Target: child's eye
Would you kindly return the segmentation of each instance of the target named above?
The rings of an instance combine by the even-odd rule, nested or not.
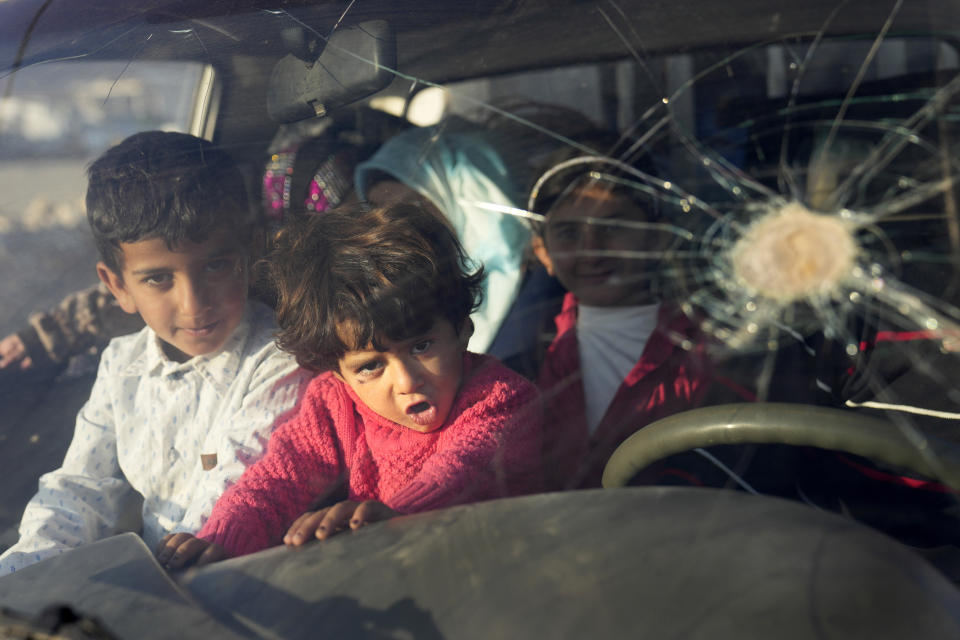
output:
[[[172,274],[165,274],[153,274],[145,277],[142,280],[145,284],[156,287],[160,287],[168,285],[172,282]]]
[[[232,261],[228,259],[224,258],[211,261],[205,265],[205,269],[207,272],[216,273],[221,272],[227,269],[231,266]]]
[[[374,372],[381,368],[382,364],[379,360],[372,360],[363,363],[359,365],[354,368],[354,372],[359,375],[366,375]]]
[[[555,242],[570,242],[576,240],[579,234],[579,228],[573,225],[564,225],[555,227],[550,230],[550,235]]]
[[[416,343],[411,347],[411,352],[413,355],[417,355],[425,353],[433,344],[433,340],[423,340]]]

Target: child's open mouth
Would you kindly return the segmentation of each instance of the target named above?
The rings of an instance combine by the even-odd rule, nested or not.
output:
[[[436,420],[437,414],[437,410],[435,406],[426,401],[422,401],[409,406],[405,411],[407,415],[416,423],[423,426],[431,425]]]

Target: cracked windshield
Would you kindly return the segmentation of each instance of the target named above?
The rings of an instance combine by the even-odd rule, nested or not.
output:
[[[120,584],[96,582],[96,568],[170,577],[183,614],[212,635],[308,637],[298,611],[332,633],[374,628],[397,637],[622,635],[628,627],[664,637],[790,628],[800,638],[822,633],[953,638],[960,627],[960,201],[960,10],[933,2],[818,0],[811,4],[678,2],[493,0],[401,6],[379,0],[207,3],[154,1],[142,7],[0,0],[0,440],[6,479],[0,491],[0,604],[28,622],[56,601],[121,637],[151,622]],[[496,624],[453,607],[461,581]],[[924,579],[929,587],[910,615],[890,604]],[[564,613],[518,613],[515,602],[533,594]],[[101,599],[130,597],[126,612],[101,609]],[[833,614],[800,605],[812,592]],[[303,612],[323,601],[330,616]]]

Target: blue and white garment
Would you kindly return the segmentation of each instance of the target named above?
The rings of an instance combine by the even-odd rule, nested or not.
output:
[[[356,189],[360,198],[365,199],[370,177],[375,171],[389,174],[433,203],[449,220],[469,258],[484,267],[486,275],[483,286],[484,301],[472,316],[474,331],[468,346],[469,350],[482,353],[487,351],[515,298],[523,276],[523,257],[530,240],[530,231],[522,219],[498,209],[516,207],[517,191],[503,158],[490,142],[484,131],[437,126],[409,129],[391,138],[368,160],[357,167],[355,178]]]
[[[277,349],[272,338],[276,329],[271,308],[249,301],[242,322],[220,351],[178,363],[163,355],[157,335],[148,327],[135,334],[114,339],[104,351],[91,396],[78,415],[74,435],[61,468],[41,476],[38,491],[26,507],[19,528],[20,540],[0,557],[0,576],[68,550],[124,531],[138,531],[152,549],[167,532],[197,532],[221,494],[261,454],[276,422],[294,407],[311,374],[298,368],[293,358]]]

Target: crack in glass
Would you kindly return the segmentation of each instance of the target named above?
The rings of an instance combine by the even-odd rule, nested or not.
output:
[[[577,135],[449,83],[391,68],[408,101],[425,87],[439,89],[479,119],[497,117],[579,155],[565,165],[531,171],[532,190],[553,172],[602,159],[618,170],[593,179],[635,190],[644,200],[656,202],[668,222],[634,223],[583,216],[580,224],[670,235],[669,249],[576,250],[579,256],[640,260],[646,268],[630,276],[636,286],[657,287],[672,296],[711,340],[710,349],[723,359],[759,354],[763,363],[753,381],[759,400],[765,400],[779,353],[793,345],[815,356],[814,335],[836,342],[851,361],[863,351],[860,328],[865,322],[887,330],[921,332],[948,355],[960,349],[960,228],[955,191],[960,161],[956,155],[960,58],[953,43],[935,34],[901,34],[897,27],[904,0],[896,0],[866,37],[832,30],[837,17],[862,5],[838,0],[815,32],[770,35],[738,47],[657,55],[649,52],[634,23],[640,18],[613,0],[596,3],[597,19],[622,46],[632,87],[645,82],[650,90],[633,98],[632,112],[616,123],[621,135],[615,147],[598,149],[579,141]],[[351,0],[324,34],[290,11],[279,9],[260,14],[285,26],[299,26],[324,42],[362,5]],[[511,208],[496,202],[461,201],[477,210],[542,224],[544,216],[524,201]],[[934,385],[953,390],[956,384],[905,345],[901,349]],[[212,57],[197,21],[189,28],[171,31]],[[909,410],[893,417],[921,448],[924,442]],[[136,33],[131,30],[114,35],[102,48]],[[129,48],[137,53],[147,48],[150,35]],[[885,382],[878,377],[870,383],[879,394]],[[8,73],[5,97],[11,93],[13,75]]]

